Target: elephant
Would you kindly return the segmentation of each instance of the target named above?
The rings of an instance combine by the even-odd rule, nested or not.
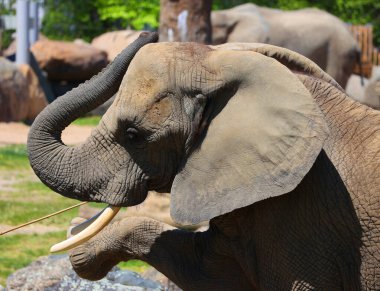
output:
[[[364,91],[363,103],[375,109],[380,110],[380,67],[378,66],[374,66],[372,70],[372,74]]]
[[[380,109],[380,66],[373,66],[372,73],[370,79],[364,78],[362,83],[360,77],[356,75],[352,75],[348,81],[346,91],[348,95],[359,102],[379,111]]]
[[[117,263],[134,259],[144,260],[185,290],[380,290],[380,113],[349,98],[337,82],[306,57],[287,49],[265,44],[227,44],[215,46],[193,43],[154,43],[158,35],[144,34],[128,47],[103,71],[87,82],[54,101],[37,117],[30,130],[28,138],[28,155],[33,169],[42,182],[61,195],[83,201],[106,202],[111,210],[143,203],[148,191],[170,192],[170,214],[179,225],[189,225],[209,220],[209,229],[193,233],[146,217],[131,217],[116,221],[89,235],[83,240],[69,243],[55,251],[69,249],[71,264],[80,277],[98,281]],[[67,147],[60,139],[61,131],[76,118],[116,93],[116,98],[88,139],[82,145]],[[88,230],[84,229],[72,239]]]
[[[344,23],[336,17],[324,11],[313,8],[309,8],[291,11],[284,11],[262,7],[256,5],[251,3],[248,3],[229,9],[212,12],[211,19],[213,31],[213,44],[219,44],[227,42],[266,43],[290,49],[303,55],[312,60],[331,76],[345,89],[348,79],[352,73],[355,62],[360,60],[360,50],[356,41],[350,33]]]

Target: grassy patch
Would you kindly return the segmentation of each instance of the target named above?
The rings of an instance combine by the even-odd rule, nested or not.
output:
[[[0,147],[0,171],[7,170],[23,169],[27,169],[30,168],[29,160],[28,159],[27,154],[26,145],[12,145],[8,146]]]
[[[35,176],[29,165],[25,145],[14,145],[0,148],[0,175],[1,179],[7,181],[12,179],[12,183],[5,189],[0,190],[0,224],[17,225],[49,214],[78,203],[78,201],[66,198],[59,195],[40,182]],[[62,226],[67,227],[71,219],[78,215],[78,209],[74,209],[40,222],[41,224]],[[7,189],[11,186],[11,190]]]
[[[99,122],[101,118],[101,116],[88,116],[90,117],[85,117],[79,118],[72,123],[72,124],[80,126],[94,126],[98,125]]]
[[[40,182],[30,167],[28,159],[25,145],[14,145],[10,146],[0,147],[0,179],[3,184],[0,184],[0,224],[17,225],[46,215],[78,203],[79,201],[66,198],[59,195]],[[10,234],[0,237],[0,284],[5,285],[6,279],[9,275],[18,269],[25,267],[40,256],[48,255],[50,246],[66,238],[66,230],[72,218],[78,216],[78,208],[77,208],[42,221],[38,223],[40,224],[59,227],[62,231],[43,234],[20,234],[14,235]],[[119,267],[137,272],[143,272],[150,266],[142,261],[134,260],[131,261],[119,263]],[[82,125],[93,125],[99,122],[100,117],[90,118],[86,118]],[[102,203],[90,203],[90,206],[103,208],[106,205]]]
[[[12,235],[0,237],[0,250],[1,248],[0,257],[0,284],[4,286],[8,276],[15,271],[26,266],[36,259],[41,256],[48,255],[50,246],[66,238],[66,231],[57,232],[35,235]]]
[[[139,273],[141,273],[147,270],[150,266],[150,265],[142,261],[138,260],[131,260],[127,262],[122,262],[118,264],[118,268],[119,267],[124,270],[130,270]]]

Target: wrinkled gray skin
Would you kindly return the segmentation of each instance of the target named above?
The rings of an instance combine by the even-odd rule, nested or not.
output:
[[[297,52],[309,58],[317,64],[340,84],[344,89],[352,72],[354,63],[361,53],[356,42],[347,29],[345,24],[336,17],[324,11],[316,9],[304,9],[293,11],[283,11],[275,9],[271,9],[258,6],[248,3],[230,9],[212,12],[213,44],[219,44],[227,42],[241,42],[266,43],[287,48]]]
[[[70,253],[72,265],[81,277],[93,280],[101,279],[117,262],[138,259],[148,262],[185,290],[379,290],[380,286],[380,113],[349,99],[339,85],[309,60],[291,51],[267,45],[243,45],[212,47],[191,43],[148,44],[139,50],[125,73],[129,63],[123,64],[125,75],[119,89],[119,81],[104,79],[103,75],[114,75],[114,66],[118,67],[121,57],[100,75],[49,105],[32,126],[27,144],[32,167],[44,183],[64,196],[87,201],[99,201],[121,206],[135,205],[144,201],[148,190],[171,191],[171,214],[176,221],[184,223],[210,219],[209,231],[195,233],[187,232],[148,218],[129,218],[112,223],[90,240]],[[103,94],[110,97],[116,89],[118,95],[89,139],[79,147],[67,147],[61,143],[60,136],[64,127],[81,113],[92,108],[104,99]]]

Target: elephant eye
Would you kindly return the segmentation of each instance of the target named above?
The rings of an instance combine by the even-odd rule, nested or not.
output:
[[[128,128],[126,132],[127,133],[127,137],[130,141],[131,140],[137,139],[136,138],[138,134],[138,130],[134,128],[130,127],[132,128]]]

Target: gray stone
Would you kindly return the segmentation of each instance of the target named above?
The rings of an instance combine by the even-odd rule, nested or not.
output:
[[[87,44],[78,44],[71,42],[47,40],[39,40],[30,47],[41,69],[46,71],[49,80],[63,81],[84,81],[89,79],[103,69],[108,63],[106,51],[105,52]]]
[[[149,289],[156,290],[160,290],[160,288],[162,288],[160,284],[151,280],[147,279],[145,279],[138,274],[134,272],[125,272],[118,270],[114,271],[112,271],[107,274],[107,279],[113,282],[124,285],[129,286],[136,286]]]
[[[0,121],[10,122],[13,121],[30,121],[34,119],[43,108],[48,104],[44,93],[39,84],[38,78],[30,66],[26,65],[17,66],[15,63],[11,62],[4,58],[0,57]]]
[[[140,277],[137,273],[125,270],[121,270],[116,266],[108,273],[106,277],[98,281],[90,281],[83,279],[76,275],[72,268],[67,255],[54,255],[46,257],[42,257],[37,260],[26,267],[17,271],[8,277],[7,282],[7,290],[42,290],[47,291],[60,290],[64,291],[75,290],[79,291],[96,290],[114,290],[118,291],[125,290],[129,291],[158,290],[166,290],[160,283]]]
[[[13,63],[4,58],[0,57],[0,121],[2,122],[19,121],[23,120],[27,117],[28,113],[28,91],[27,82],[25,78],[20,71],[16,64]]]

